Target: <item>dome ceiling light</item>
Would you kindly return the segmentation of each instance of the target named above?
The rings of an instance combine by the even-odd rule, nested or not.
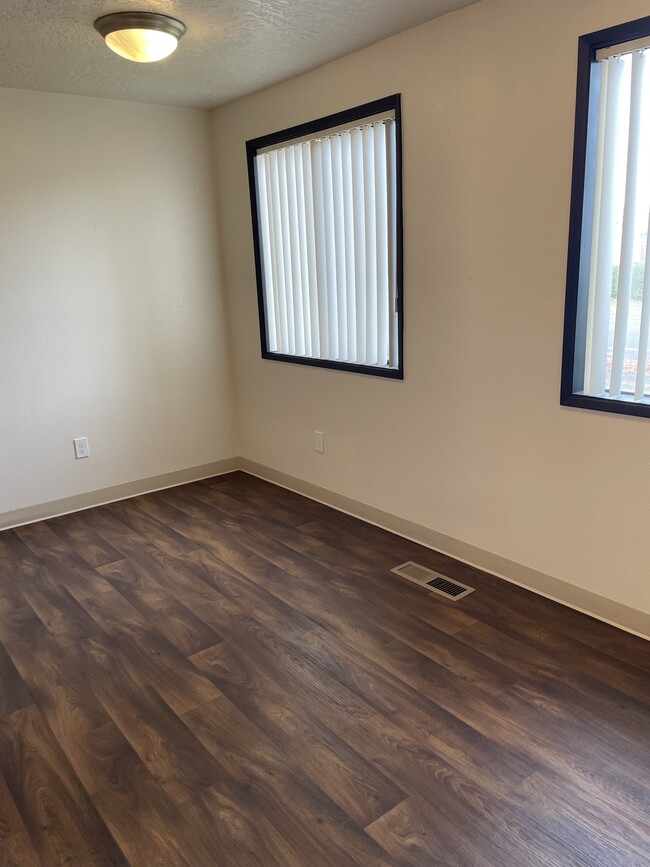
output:
[[[143,12],[120,12],[101,17],[94,22],[95,29],[101,34],[109,48],[120,56],[133,61],[143,63],[159,61],[173,53],[186,30],[185,25],[178,20],[162,14]]]

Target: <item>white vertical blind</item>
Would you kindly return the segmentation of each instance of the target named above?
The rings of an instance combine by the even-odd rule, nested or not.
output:
[[[590,373],[586,391],[595,395],[605,392],[611,284],[614,261],[615,212],[616,170],[620,138],[618,134],[623,70],[623,64],[620,57],[602,61],[603,69],[601,86],[604,98],[601,99],[601,121],[603,125],[603,136],[598,139],[603,151],[598,154],[597,175],[597,184],[600,188],[600,201],[598,205],[599,223],[594,225],[593,240],[596,257],[596,267],[591,276],[590,306],[592,310],[589,318],[592,325],[591,343]]]
[[[378,363],[389,362],[390,344],[388,332],[389,312],[389,287],[390,269],[388,252],[389,240],[389,209],[388,185],[377,185],[375,195],[376,225],[376,248],[377,252],[376,273],[377,277],[376,308],[377,331],[376,342]],[[385,136],[374,136],[374,159],[375,171],[378,177],[388,177],[387,168],[387,149]]]
[[[601,89],[594,187],[595,191],[585,365],[585,394],[626,400],[647,401],[649,397],[646,373],[648,362],[648,335],[650,323],[648,232],[650,228],[650,66],[644,49],[599,60]]]
[[[365,363],[367,358],[366,349],[367,337],[365,324],[366,318],[366,258],[365,254],[366,226],[364,187],[362,135],[360,129],[353,129],[350,135],[350,140],[352,167],[352,187],[353,191],[352,210],[354,229],[355,290],[356,332],[357,336],[356,351],[356,357],[357,363]]]
[[[636,226],[642,103],[642,90],[645,53],[635,52],[632,59],[629,129],[627,159],[627,172],[622,232],[622,239],[614,335],[613,339],[612,364],[609,390],[610,396],[618,396],[621,392],[629,321],[630,293],[632,288],[635,230]]]
[[[646,255],[645,260],[643,294],[640,323],[639,345],[637,355],[637,370],[635,380],[635,400],[642,400],[646,391],[646,367],[648,354],[650,327],[650,244],[646,243]],[[646,239],[650,238],[650,211],[647,226]]]
[[[391,368],[397,367],[396,258],[396,169],[395,122],[393,117],[260,153],[256,156],[257,196],[268,348],[273,353]]]

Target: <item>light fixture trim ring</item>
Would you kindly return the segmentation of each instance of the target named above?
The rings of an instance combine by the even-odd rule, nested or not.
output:
[[[186,26],[179,20],[159,13],[141,12],[133,12],[127,11],[108,14],[97,19],[94,23],[95,28],[104,39],[112,33],[123,30],[134,29],[155,30],[175,36],[179,41],[186,31]]]

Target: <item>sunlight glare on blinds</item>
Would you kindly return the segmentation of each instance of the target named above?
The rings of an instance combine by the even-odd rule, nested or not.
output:
[[[272,352],[340,362],[393,368],[397,366],[396,260],[395,122],[392,117],[256,154],[257,190],[268,348]]]

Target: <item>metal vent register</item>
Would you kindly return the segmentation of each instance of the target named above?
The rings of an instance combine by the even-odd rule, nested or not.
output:
[[[411,561],[408,561],[390,570],[395,573],[452,601],[457,601],[473,592],[475,588],[470,587]]]

